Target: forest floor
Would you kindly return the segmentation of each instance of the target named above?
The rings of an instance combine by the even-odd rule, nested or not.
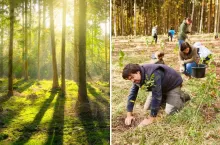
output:
[[[66,81],[66,87],[67,93],[64,98],[60,93],[60,89],[53,93],[50,89],[52,85],[52,81],[43,80],[38,82],[35,80],[30,80],[26,81],[22,80],[14,80],[14,96],[9,98],[5,96],[7,88],[7,83],[6,79],[0,79],[0,119],[0,144],[40,144],[55,144],[59,145],[66,144],[110,144],[110,121],[109,84],[102,82],[87,83],[87,91],[90,103],[86,105],[86,111],[81,111],[77,105],[77,85],[71,81]]]
[[[213,144],[219,144],[220,140],[220,40],[216,40],[213,38],[213,34],[202,34],[198,35],[190,35],[190,44],[200,41],[213,52],[213,56],[214,62],[206,70],[206,77],[198,79],[196,77],[189,80],[184,79],[184,81],[182,89],[191,95],[191,100],[186,103],[184,108],[180,112],[170,116],[166,116],[163,109],[160,110],[158,117],[157,122],[144,127],[137,127],[141,120],[148,116],[149,112],[144,112],[143,107],[147,94],[145,90],[140,89],[134,108],[134,115],[137,119],[131,126],[127,126],[123,123],[126,117],[126,111],[127,97],[129,93],[131,85],[130,81],[123,80],[121,76],[122,70],[124,65],[130,63],[135,63],[142,64],[151,62],[151,55],[158,50],[162,50],[166,53],[164,58],[165,64],[173,68],[177,71],[179,71],[178,55],[178,43],[176,39],[172,42],[166,42],[167,36],[159,35],[158,44],[151,44],[152,38],[150,37],[139,36],[135,37],[130,36],[124,37],[120,36],[112,39],[112,45],[112,103],[112,144],[116,145],[125,144],[159,144],[163,145],[178,144],[202,145]]]

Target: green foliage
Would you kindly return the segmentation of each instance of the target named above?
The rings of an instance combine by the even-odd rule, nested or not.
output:
[[[122,67],[123,67],[123,62],[125,55],[125,54],[121,49],[119,52],[119,66]]]
[[[154,44],[154,40],[153,37],[146,37],[146,44],[148,48],[149,45],[153,45]]]
[[[163,51],[164,51],[165,47],[165,41],[164,39],[161,43],[160,41],[160,50]]]
[[[174,53],[177,54],[179,53],[179,44],[177,42],[174,48]]]
[[[143,89],[147,91],[149,88],[154,86],[154,84],[155,80],[154,82],[155,78],[154,74],[150,75],[152,76],[147,76],[146,74],[146,78],[143,86]]]

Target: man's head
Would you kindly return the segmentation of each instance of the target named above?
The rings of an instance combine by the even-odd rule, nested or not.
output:
[[[190,25],[192,22],[191,18],[189,17],[188,17],[185,19],[187,24]]]
[[[124,67],[122,74],[122,77],[127,80],[131,80],[132,82],[137,84],[141,82],[141,70],[139,65],[137,64],[130,64],[132,63],[128,64]]]
[[[180,48],[181,52],[183,52],[185,54],[189,54],[191,50],[191,47],[188,42],[183,42],[181,45],[181,50]]]

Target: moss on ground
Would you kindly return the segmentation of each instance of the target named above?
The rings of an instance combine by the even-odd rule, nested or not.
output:
[[[89,111],[81,113],[77,108],[76,104],[77,100],[77,85],[71,81],[66,81],[66,87],[67,93],[65,97],[61,96],[60,90],[55,91],[51,91],[52,81],[43,80],[38,82],[35,80],[23,81],[25,80],[14,80],[14,96],[7,99],[3,99],[6,95],[7,82],[6,79],[1,79],[0,88],[1,95],[0,99],[5,100],[1,102],[3,110],[0,114],[0,144],[60,144],[109,144],[110,140],[110,132],[109,97],[109,85],[103,82],[98,82],[98,85],[92,85],[96,82],[88,84],[88,96],[90,101],[89,106]],[[104,91],[100,91],[99,87]]]

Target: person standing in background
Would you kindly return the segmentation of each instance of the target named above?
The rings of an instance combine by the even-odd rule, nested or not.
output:
[[[171,42],[175,33],[175,31],[172,26],[168,32],[168,42],[169,40],[169,36],[171,40]]]
[[[191,33],[190,32],[188,27],[191,25],[192,21],[190,17],[186,17],[188,18],[185,18],[179,28],[178,38],[179,48],[180,48],[182,43],[185,42],[186,38],[188,38],[187,33]]]
[[[157,24],[156,26],[152,28],[152,35],[154,39],[155,43],[156,45],[157,43],[157,38],[158,40],[157,31],[157,26],[158,28]]]

